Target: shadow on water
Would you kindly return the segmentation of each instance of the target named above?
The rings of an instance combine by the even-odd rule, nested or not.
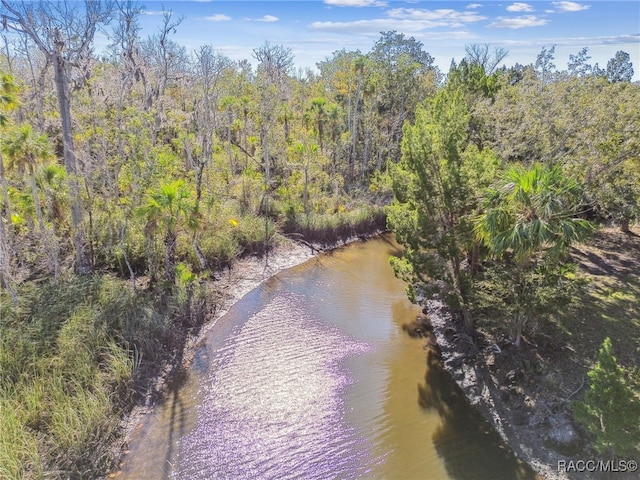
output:
[[[186,432],[185,417],[184,413],[185,407],[181,398],[181,387],[185,384],[187,377],[187,371],[181,368],[171,379],[168,383],[167,388],[167,395],[164,402],[169,410],[167,430],[167,441],[162,470],[162,478],[170,478],[173,468],[171,461],[175,454],[174,450],[178,440],[182,438]]]
[[[439,414],[442,423],[434,430],[432,437],[437,453],[443,460],[448,474],[455,480],[501,480],[534,480],[539,477],[506,446],[499,435],[488,423],[475,408],[471,406],[458,386],[451,378],[450,374],[443,369],[439,355],[434,349],[428,349],[428,366],[425,378],[425,385],[418,385],[418,402],[424,410],[435,409]]]

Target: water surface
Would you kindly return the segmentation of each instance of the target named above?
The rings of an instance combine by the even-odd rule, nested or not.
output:
[[[409,338],[401,326],[415,319],[420,310],[407,301],[403,283],[394,277],[387,259],[401,252],[389,236],[343,248],[276,275],[243,298],[209,332],[188,374],[134,435],[121,478],[143,479],[332,479],[336,478],[409,479],[522,479],[535,477],[502,444],[498,436],[467,403],[451,379],[436,364],[428,368],[422,340]]]

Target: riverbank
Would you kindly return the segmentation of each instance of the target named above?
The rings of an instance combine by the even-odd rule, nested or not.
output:
[[[572,419],[571,402],[581,398],[586,388],[586,372],[592,367],[597,349],[606,335],[612,339],[617,358],[628,371],[637,371],[637,347],[640,328],[640,280],[636,274],[640,269],[640,233],[637,228],[629,235],[610,229],[600,232],[589,243],[575,247],[572,256],[587,284],[587,289],[577,309],[561,312],[527,332],[523,347],[517,348],[507,342],[491,328],[479,323],[477,334],[473,338],[464,333],[462,323],[454,319],[441,301],[433,299],[422,301],[428,320],[424,328],[432,329],[437,341],[445,370],[450,373],[470,403],[477,408],[519,458],[526,462],[545,479],[556,480],[585,478],[606,479],[607,473],[567,472],[557,466],[596,458],[584,429]],[[617,473],[616,478],[635,478],[636,473]]]
[[[123,433],[113,445],[115,455],[120,457],[119,464],[128,453],[128,443],[137,428],[142,428],[144,417],[152,411],[172,391],[179,388],[185,372],[192,362],[198,345],[218,320],[224,316],[235,303],[266,280],[285,270],[301,264],[315,257],[317,253],[336,249],[357,241],[365,240],[381,234],[382,229],[368,234],[348,237],[331,243],[308,242],[300,239],[284,239],[266,256],[248,256],[236,260],[230,268],[218,272],[216,279],[207,283],[206,289],[216,300],[216,310],[210,313],[196,333],[186,338],[179,363],[175,363],[175,356],[167,360],[157,375],[147,380],[146,391],[134,408],[124,417],[121,427]],[[108,478],[118,478],[118,470],[109,474]]]

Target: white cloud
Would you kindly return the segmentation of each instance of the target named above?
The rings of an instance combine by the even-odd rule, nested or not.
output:
[[[547,19],[539,18],[534,15],[526,15],[519,17],[498,17],[495,21],[488,25],[489,27],[496,28],[504,28],[515,29],[538,26],[542,26],[547,24]]]
[[[152,16],[161,16],[169,12],[154,10],[150,10],[146,11],[143,11],[142,13],[143,15]]]
[[[558,2],[552,2],[552,4],[556,6],[560,11],[569,12],[574,12],[589,9],[591,5],[583,5],[576,2],[566,1],[562,1]]]
[[[373,6],[380,7],[388,5],[386,1],[378,0],[324,0],[324,3],[328,5],[342,7],[369,7]]]
[[[517,2],[507,7],[507,11],[514,12],[529,12],[533,11],[533,7],[530,5],[526,3],[521,3]]]
[[[475,9],[483,7],[483,5],[478,3],[474,3],[467,5],[466,9]]]
[[[390,18],[415,21],[429,23],[438,23],[433,26],[445,26],[458,27],[464,24],[478,22],[487,18],[473,12],[461,12],[449,9],[427,10],[423,9],[401,8],[397,8],[388,11],[387,14]]]
[[[254,18],[244,17],[243,19],[244,21],[253,22],[258,22],[271,23],[279,21],[279,18],[275,16],[271,15],[264,15],[263,17],[259,18]]]
[[[228,15],[222,14],[215,14],[213,15],[204,17],[205,20],[210,21],[216,22],[221,21],[228,21],[232,19]]]
[[[426,29],[435,28],[459,28],[471,23],[487,19],[485,17],[469,11],[461,12],[449,9],[429,10],[405,8],[397,8],[387,11],[388,18],[380,18],[343,22],[326,21],[322,22],[314,22],[309,26],[312,30],[329,32],[352,33],[379,35],[380,31],[396,30],[407,32],[420,32]]]
[[[357,34],[368,34],[378,36],[380,31],[397,30],[408,32],[415,32],[422,29],[416,25],[416,22],[398,21],[393,22],[386,19],[372,19],[370,20],[361,20],[349,22],[318,21],[310,24],[309,28],[313,30],[338,33]]]

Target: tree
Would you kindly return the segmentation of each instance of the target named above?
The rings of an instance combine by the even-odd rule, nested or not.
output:
[[[36,182],[36,169],[39,161],[47,159],[51,154],[48,138],[44,135],[36,135],[29,124],[25,124],[16,129],[13,135],[5,139],[2,145],[2,150],[7,156],[11,165],[21,170],[27,169],[28,171],[34,206],[39,232],[43,233],[45,229],[43,215],[38,193],[38,188]]]
[[[194,66],[197,84],[201,98],[201,103],[196,110],[195,117],[201,149],[201,155],[194,163],[196,175],[196,201],[199,202],[201,198],[203,170],[213,157],[213,136],[216,125],[216,115],[220,94],[219,83],[225,71],[231,67],[232,63],[230,59],[214,51],[212,46],[204,45],[195,53],[196,61]],[[233,175],[234,165],[230,157],[230,171]]]
[[[583,184],[586,198],[596,212],[619,225],[623,232],[629,232],[630,225],[640,217],[640,143],[637,132],[640,127],[640,112],[637,107],[640,97],[640,86],[629,82],[608,83],[603,79],[588,79],[567,86],[566,91],[571,93],[563,107],[570,113],[567,121],[573,131],[571,137],[565,136],[567,145],[573,145],[572,151],[564,163],[573,176]]]
[[[176,33],[178,27],[183,19],[179,18],[174,20],[172,11],[162,11],[162,24],[157,34],[149,37],[141,44],[142,55],[147,65],[151,68],[153,81],[147,93],[145,107],[150,111],[155,105],[156,129],[160,129],[164,108],[164,95],[170,81],[174,81],[184,72],[184,68],[187,62],[186,51],[184,47],[171,40],[170,35]]]
[[[165,259],[164,263],[165,279],[169,287],[175,283],[177,241],[179,231],[183,227],[193,230],[197,229],[199,222],[199,214],[191,199],[191,193],[182,180],[178,180],[168,183],[163,183],[156,189],[148,192],[146,204],[142,206],[140,212],[147,219],[149,228],[154,231],[160,223],[164,228],[164,235]]]
[[[560,278],[554,269],[564,257],[572,243],[583,238],[591,229],[590,224],[577,216],[577,202],[580,192],[577,183],[566,178],[558,167],[536,164],[531,167],[513,166],[506,170],[501,177],[486,193],[484,210],[475,220],[475,233],[506,271],[509,291],[513,297],[510,303],[511,331],[515,345],[520,346],[523,328],[533,313],[541,310],[539,290],[549,286],[549,278]]]
[[[269,242],[268,214],[270,210],[269,203],[271,184],[271,165],[269,149],[270,145],[270,134],[282,102],[287,100],[288,94],[288,73],[293,65],[293,57],[291,49],[278,45],[271,45],[266,41],[262,46],[253,51],[255,59],[259,61],[257,78],[260,94],[261,134],[263,149],[265,180],[264,205],[265,221],[265,242]],[[265,264],[268,264],[268,249],[266,249]]]
[[[318,139],[320,150],[324,152],[324,146],[323,142],[324,134],[324,128],[327,117],[327,100],[323,97],[318,97],[311,99],[311,104],[308,108],[308,112],[312,115],[315,121],[315,132]]]
[[[553,63],[555,52],[555,44],[548,50],[544,46],[538,55],[534,67],[539,76],[540,80],[544,83],[549,83],[552,79],[553,73],[556,68],[555,64]]]
[[[567,65],[569,75],[576,77],[584,77],[588,76],[592,74],[594,70],[593,66],[587,63],[591,56],[588,55],[588,47],[583,47],[576,55],[570,54],[569,57],[569,61]]]
[[[595,435],[595,448],[599,453],[604,454],[623,456],[633,456],[638,454],[640,449],[640,401],[626,381],[623,369],[619,366],[614,355],[610,338],[606,337],[598,353],[596,365],[587,373],[590,381],[589,390],[585,393],[584,401],[573,403],[575,417],[581,422]]]
[[[369,60],[369,73],[365,91],[369,104],[365,110],[366,121],[369,126],[365,131],[365,143],[362,161],[363,179],[368,172],[370,158],[378,157],[377,167],[381,167],[385,160],[397,161],[400,156],[400,142],[405,121],[412,121],[416,105],[430,93],[439,76],[437,68],[433,66],[434,58],[423,49],[423,44],[414,38],[395,31],[381,32],[381,36],[367,56]],[[374,136],[374,131],[378,136],[377,140]]]
[[[14,306],[17,306],[18,300],[17,292],[11,281],[11,277],[9,260],[10,256],[9,245],[4,219],[10,217],[10,211],[8,191],[4,170],[4,161],[0,151],[0,180],[3,196],[2,208],[0,210],[0,275],[2,278],[2,282],[11,295]],[[0,72],[0,130],[3,130],[9,122],[6,112],[16,107],[18,103],[16,94],[17,88],[11,76]]]
[[[606,76],[609,81],[613,83],[620,82],[630,82],[633,76],[634,72],[629,54],[623,51],[618,51],[613,58],[608,61],[606,71]]]
[[[467,135],[469,115],[463,90],[450,84],[437,94],[434,99],[426,101],[417,108],[415,124],[405,126],[402,144],[402,158],[398,165],[389,167],[394,197],[391,206],[387,208],[389,226],[405,249],[402,259],[392,259],[396,274],[405,280],[411,287],[426,288],[429,292],[443,295],[449,306],[462,314],[467,332],[473,329],[469,300],[470,272],[464,267],[473,245],[471,226],[471,216],[477,205],[478,191],[492,176],[497,162],[489,150],[482,152],[469,143]]]
[[[77,273],[86,274],[91,270],[83,228],[84,213],[81,205],[78,178],[78,169],[73,135],[71,101],[72,68],[85,64],[90,54],[90,48],[98,25],[108,20],[111,12],[108,4],[100,1],[86,0],[81,4],[69,1],[12,2],[8,0],[1,0],[3,25],[31,39],[37,46],[52,62],[62,130],[64,158],[71,198],[71,208],[76,266]]]
[[[469,63],[479,65],[484,71],[486,75],[490,75],[494,73],[500,62],[508,55],[508,51],[501,47],[494,47],[493,51],[490,51],[489,44],[480,45],[480,44],[465,45],[466,58]]]

